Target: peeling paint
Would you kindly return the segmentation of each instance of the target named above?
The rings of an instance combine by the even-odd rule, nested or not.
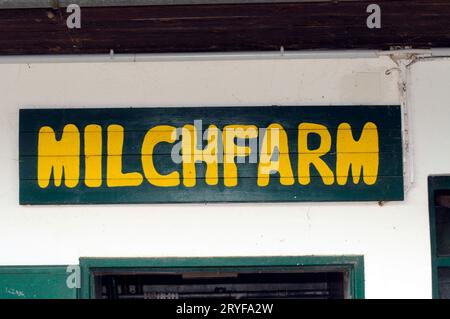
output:
[[[6,287],[5,290],[6,293],[10,295],[12,295],[18,297],[25,297],[25,293],[22,291],[12,288],[10,288]]]

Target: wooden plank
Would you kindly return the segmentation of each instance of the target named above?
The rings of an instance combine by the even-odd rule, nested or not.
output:
[[[388,166],[383,172],[384,176],[401,176],[402,172],[402,154],[397,152],[391,153],[378,153],[379,161],[383,163],[391,161],[392,165]],[[156,168],[163,174],[167,174],[173,171],[178,171],[181,177],[183,173],[182,165],[173,162],[170,154],[160,155],[152,155]],[[32,157],[21,157],[20,162],[23,171],[21,175],[21,180],[37,181],[35,169],[38,159],[37,155]],[[256,178],[258,170],[258,163],[249,163],[248,157],[245,163],[239,164],[239,178]],[[121,157],[123,162],[130,167],[138,168],[140,171],[142,155],[109,155],[109,157]],[[321,158],[332,168],[336,168],[336,153],[328,153]],[[196,171],[198,176],[197,179],[203,179],[206,174],[206,165],[197,165]],[[222,164],[219,164],[218,175],[219,179],[224,177],[224,169]],[[295,163],[298,158],[298,154],[294,152],[290,154],[291,163]],[[297,180],[299,176],[304,177],[306,175],[299,175],[298,170],[293,170],[293,174],[289,176]],[[99,157],[105,167],[107,166],[107,154]],[[318,177],[323,176],[313,169],[310,174],[311,177]],[[81,164],[85,163],[86,157],[81,154],[80,159]],[[368,154],[364,153],[355,154],[362,159]],[[53,161],[61,157],[53,157]],[[106,178],[102,178],[104,186]],[[277,174],[272,178],[278,179]],[[94,156],[88,156],[91,158]],[[379,173],[377,176],[381,176]],[[328,177],[331,175],[325,175]]]
[[[367,14],[366,8],[372,1],[293,3],[227,4],[120,7],[82,7],[82,29],[67,29],[65,21],[68,15],[64,9],[57,11],[42,9],[16,9],[0,10],[0,55],[37,54],[107,53],[112,49],[117,53],[208,52],[252,51],[279,50],[282,45],[287,50],[324,49],[388,49],[392,46],[410,46],[415,48],[450,47],[450,2],[442,0],[379,0],[382,11],[382,29],[368,29],[366,25]]]

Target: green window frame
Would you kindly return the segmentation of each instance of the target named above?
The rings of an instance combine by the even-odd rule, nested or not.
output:
[[[435,300],[440,298],[439,288],[438,271],[440,267],[450,267],[450,256],[438,256],[437,249],[436,221],[435,198],[435,192],[439,190],[450,190],[450,175],[432,175],[428,177],[429,214],[430,232],[431,255],[432,273],[432,295]]]
[[[349,298],[360,299],[364,299],[365,295],[364,278],[364,256],[299,256],[267,257],[223,257],[201,258],[133,258],[80,258],[81,280],[80,298],[85,299],[91,299],[94,295],[94,287],[93,272],[96,270],[106,270],[110,271],[119,270],[126,270],[151,271],[172,269],[181,270],[188,270],[207,271],[208,269],[221,270],[227,270],[241,268],[257,271],[263,269],[268,270],[272,269],[285,270],[291,270],[296,267],[309,268],[316,270],[322,268],[331,266],[348,271],[349,275]]]
[[[0,299],[74,299],[78,298],[78,289],[72,289],[66,286],[66,281],[68,277],[67,266],[52,266],[0,266]]]

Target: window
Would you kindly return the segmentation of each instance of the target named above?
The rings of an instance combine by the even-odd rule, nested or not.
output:
[[[196,298],[230,298],[234,299],[257,298],[300,298],[317,299],[364,298],[363,256],[348,256],[328,257],[321,257],[263,257],[221,258],[196,258],[106,259],[84,258],[80,259],[83,283],[81,292],[83,298],[122,299],[173,299]]]
[[[433,298],[450,299],[450,176],[430,176],[428,181],[429,187],[429,203],[430,219],[431,245],[433,276]]]

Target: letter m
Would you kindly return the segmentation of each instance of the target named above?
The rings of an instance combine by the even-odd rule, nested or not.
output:
[[[80,148],[80,134],[78,129],[74,124],[69,124],[64,127],[60,140],[56,140],[56,135],[54,131],[51,127],[47,126],[42,127],[39,131],[38,140],[38,183],[39,187],[44,188],[48,187],[52,173],[55,186],[60,187],[64,174],[65,186],[72,188],[76,186],[79,182]]]
[[[337,138],[337,167],[336,169],[337,181],[339,185],[346,185],[350,168],[353,176],[353,184],[359,184],[361,173],[363,176],[364,183],[368,185],[375,185],[378,176],[379,160],[379,140],[377,126],[373,123],[367,122],[364,127],[358,141],[354,139],[350,125],[346,123],[339,124]]]

